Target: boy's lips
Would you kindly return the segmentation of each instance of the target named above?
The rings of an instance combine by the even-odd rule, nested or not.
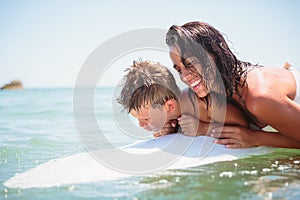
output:
[[[146,131],[151,131],[151,127],[143,127],[143,129],[148,130]]]
[[[148,127],[143,127],[144,129],[148,131],[153,131],[151,132],[155,131],[159,131],[159,130],[153,127],[147,126]]]

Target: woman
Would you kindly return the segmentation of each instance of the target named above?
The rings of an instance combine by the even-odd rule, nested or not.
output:
[[[173,25],[169,30],[166,37],[166,41],[170,49],[170,56],[174,64],[174,68],[178,71],[182,81],[187,84],[192,91],[200,98],[207,99],[210,93],[217,94],[221,100],[224,95],[228,101],[241,109],[244,113],[249,123],[259,128],[259,130],[252,130],[245,127],[237,126],[226,126],[213,129],[211,136],[218,138],[216,143],[225,145],[230,148],[242,148],[258,146],[267,146],[293,148],[300,148],[300,76],[299,72],[292,68],[287,69],[265,67],[238,60],[229,48],[224,38],[220,32],[208,24],[200,22],[191,22],[180,26]],[[264,131],[260,129],[268,125],[276,129],[278,133]],[[210,102],[206,100],[208,107]]]

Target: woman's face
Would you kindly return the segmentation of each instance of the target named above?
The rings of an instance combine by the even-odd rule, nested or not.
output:
[[[186,66],[183,64],[179,48],[175,45],[171,47],[170,48],[170,57],[174,65],[174,69],[178,72],[181,79],[186,85],[195,92],[198,97],[202,98],[207,96],[209,92],[207,88],[206,84],[202,77],[201,72],[202,67],[200,65],[197,61],[195,57],[192,57],[186,58],[186,62],[190,66]],[[197,68],[194,67],[198,64]]]

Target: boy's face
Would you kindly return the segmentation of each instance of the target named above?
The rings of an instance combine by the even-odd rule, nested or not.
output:
[[[139,111],[133,110],[131,110],[130,114],[134,117],[138,119],[139,123],[139,126],[149,131],[156,132],[160,130],[164,125],[166,123],[167,117],[167,113],[164,107],[160,108],[153,108],[152,106],[148,105],[146,107],[142,106]]]

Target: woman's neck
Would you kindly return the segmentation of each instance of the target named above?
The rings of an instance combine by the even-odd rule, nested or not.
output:
[[[237,101],[243,104],[244,104],[246,99],[248,95],[248,76],[251,72],[253,70],[260,66],[251,65],[250,63],[241,62],[241,67],[243,69],[240,69],[244,72],[241,76],[238,84],[233,93],[233,94],[232,98]]]

